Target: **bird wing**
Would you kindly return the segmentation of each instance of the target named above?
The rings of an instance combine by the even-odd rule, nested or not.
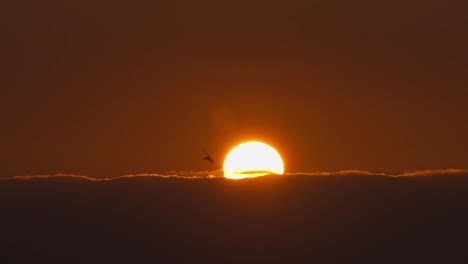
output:
[[[211,162],[212,163],[214,163],[214,161],[210,154],[207,152],[205,148],[202,148],[205,154],[206,154],[206,158],[205,156],[204,159]]]

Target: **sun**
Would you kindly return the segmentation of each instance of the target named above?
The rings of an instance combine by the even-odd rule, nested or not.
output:
[[[277,151],[272,147],[264,143],[255,141],[246,142],[239,145],[232,149],[226,157],[224,163],[223,170],[224,168],[224,177],[231,179],[236,179],[251,178],[273,174],[282,175],[284,172],[284,165],[281,157]]]

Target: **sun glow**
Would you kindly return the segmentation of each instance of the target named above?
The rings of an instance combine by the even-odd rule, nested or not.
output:
[[[284,165],[280,155],[274,148],[264,143],[252,141],[241,144],[231,150],[225,159],[223,168],[225,177],[231,179],[236,179],[251,178],[273,174],[282,175],[284,172]]]

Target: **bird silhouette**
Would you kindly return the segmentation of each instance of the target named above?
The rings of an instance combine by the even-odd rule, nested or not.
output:
[[[207,152],[205,148],[203,148],[203,150],[206,156],[202,159],[209,161],[210,163],[214,163],[214,161],[210,154]]]

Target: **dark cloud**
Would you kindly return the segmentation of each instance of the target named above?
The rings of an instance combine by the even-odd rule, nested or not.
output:
[[[390,263],[462,263],[466,258],[466,238],[468,234],[468,175],[465,170],[449,170],[410,172],[401,174],[408,176],[396,178],[370,172],[351,170],[351,171],[292,174],[281,177],[261,177],[254,180],[233,181],[205,178],[220,172],[169,172],[165,174],[139,174],[103,179],[65,174],[26,176],[0,182],[0,250],[3,263],[373,263],[377,262]]]

